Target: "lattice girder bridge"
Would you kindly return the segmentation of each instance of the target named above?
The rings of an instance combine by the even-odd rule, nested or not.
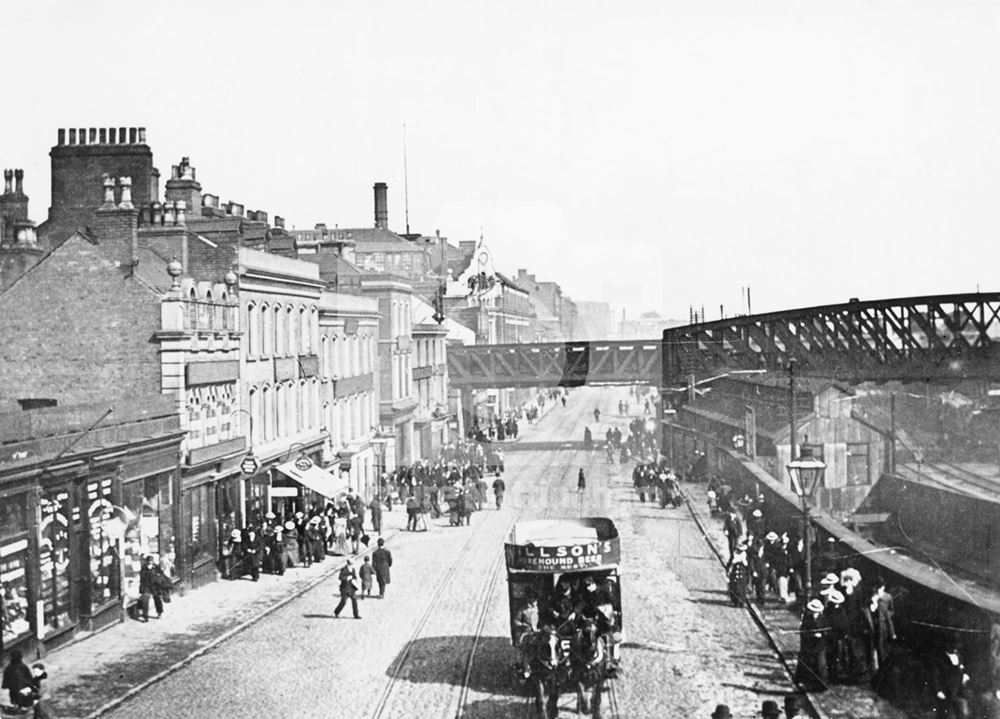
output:
[[[704,377],[735,370],[783,370],[793,358],[797,373],[851,382],[899,380],[906,381],[941,381],[965,379],[1000,380],[1000,293],[969,293],[845,303],[739,317],[667,329],[663,334],[663,386],[678,384],[689,376]]]
[[[661,375],[661,344],[659,340],[636,341],[621,341],[513,344],[448,347],[447,360],[450,386],[461,389],[483,389],[490,388],[580,386],[587,384],[606,384],[659,383]]]

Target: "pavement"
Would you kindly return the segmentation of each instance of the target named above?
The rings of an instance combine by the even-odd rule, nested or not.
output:
[[[915,707],[911,706],[905,709],[892,705],[867,686],[831,684],[826,691],[808,693],[808,697],[820,719],[866,719],[873,717],[888,719],[905,719],[925,716]],[[755,620],[768,635],[790,674],[794,672],[799,646],[800,613],[796,610],[788,608],[774,597],[769,596],[765,604],[749,603],[748,610]],[[707,507],[706,486],[698,484],[683,483],[682,489],[687,497],[692,511],[705,532],[707,538],[721,563],[726,560],[727,544],[721,519],[711,517]]]
[[[79,635],[74,642],[50,652],[44,659],[49,677],[44,686],[46,707],[54,717],[98,717],[305,593],[339,571],[346,562],[346,556],[328,555],[324,561],[308,567],[295,566],[280,576],[261,573],[258,583],[247,576],[235,581],[220,580],[172,598],[159,620],[152,611],[147,624],[130,619],[98,632]],[[406,515],[403,506],[395,505],[392,511],[382,511],[383,536],[390,547],[392,537],[405,529]],[[359,556],[370,553],[376,546],[374,540],[369,550]]]

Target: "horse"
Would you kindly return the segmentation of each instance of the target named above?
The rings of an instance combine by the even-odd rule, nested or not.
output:
[[[535,705],[542,719],[555,719],[558,715],[558,701],[560,693],[560,681],[567,672],[568,654],[563,638],[551,627],[546,627],[525,636],[522,646],[525,657],[525,665],[528,671],[528,677],[535,699]]]
[[[577,714],[593,712],[593,719],[601,719],[601,702],[605,682],[610,674],[610,653],[607,636],[599,630],[597,623],[591,618],[585,617],[572,636],[570,652],[570,663],[571,675],[577,687]]]

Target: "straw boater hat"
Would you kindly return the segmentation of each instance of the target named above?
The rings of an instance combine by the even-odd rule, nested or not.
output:
[[[286,522],[284,526],[286,530],[294,530],[295,528],[295,523],[290,520]]]
[[[828,585],[832,586],[837,584],[839,580],[836,574],[832,573],[827,573],[820,583],[824,585]]]
[[[852,567],[849,567],[841,572],[841,582],[843,583],[850,579],[855,584],[859,584],[861,580],[861,575],[859,571]]]
[[[807,607],[808,610],[815,613],[821,613],[823,610],[823,603],[819,599],[815,598],[808,602]]]
[[[831,590],[828,596],[829,601],[834,604],[838,605],[843,603],[845,599],[844,595],[840,592],[836,590]]]
[[[765,535],[765,539],[770,542],[778,541],[779,537],[776,532],[770,531]]]
[[[241,533],[239,529],[233,529],[230,536],[234,540],[240,540],[241,538]]]

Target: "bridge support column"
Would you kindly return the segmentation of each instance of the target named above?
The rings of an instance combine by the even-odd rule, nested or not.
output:
[[[475,424],[474,390],[466,388],[459,390],[459,427],[460,439],[465,437]]]

